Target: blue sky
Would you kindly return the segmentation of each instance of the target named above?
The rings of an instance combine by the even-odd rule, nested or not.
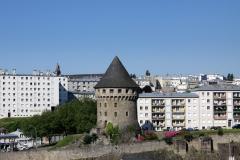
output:
[[[147,68],[154,74],[165,74],[220,73],[225,74],[229,72],[240,75],[240,0],[146,0],[41,0],[0,0],[0,68],[5,68],[9,69],[16,68],[18,73],[29,73],[34,69],[46,70],[55,68],[55,64],[59,62],[64,73],[103,73],[115,55],[118,55],[130,73],[143,74]]]

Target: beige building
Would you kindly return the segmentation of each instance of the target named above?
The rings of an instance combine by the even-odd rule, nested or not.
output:
[[[139,87],[130,77],[127,71],[120,61],[118,57],[115,57],[103,77],[95,87],[96,91],[97,109],[97,126],[102,129],[106,127],[107,123],[110,122],[114,125],[118,125],[120,128],[124,128],[128,126],[137,124],[137,108],[136,103],[138,96],[138,91]]]

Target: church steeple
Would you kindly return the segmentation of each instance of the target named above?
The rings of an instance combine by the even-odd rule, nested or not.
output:
[[[56,67],[55,72],[54,72],[56,76],[60,76],[61,74],[60,65],[57,63]]]

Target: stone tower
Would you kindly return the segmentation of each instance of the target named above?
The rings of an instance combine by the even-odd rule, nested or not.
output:
[[[101,129],[105,128],[108,122],[110,122],[114,125],[118,125],[120,128],[124,128],[130,125],[137,125],[137,108],[136,103],[138,95],[138,91],[139,87],[130,77],[127,71],[120,61],[118,57],[115,57],[102,78],[99,82],[95,87],[96,91],[97,109],[97,127]]]

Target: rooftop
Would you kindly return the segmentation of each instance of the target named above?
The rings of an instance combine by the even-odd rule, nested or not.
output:
[[[188,92],[182,93],[175,92],[169,93],[162,93],[158,92],[155,92],[151,93],[145,93],[139,94],[139,98],[198,98],[198,95],[194,93],[186,93]]]
[[[96,88],[137,88],[139,87],[130,76],[129,74],[117,56],[113,59],[113,60],[109,67],[108,68],[105,74],[104,74],[102,78],[99,82],[95,87]]]
[[[198,88],[193,91],[240,91],[240,86],[231,84],[213,84],[211,85],[208,84],[201,86]]]

